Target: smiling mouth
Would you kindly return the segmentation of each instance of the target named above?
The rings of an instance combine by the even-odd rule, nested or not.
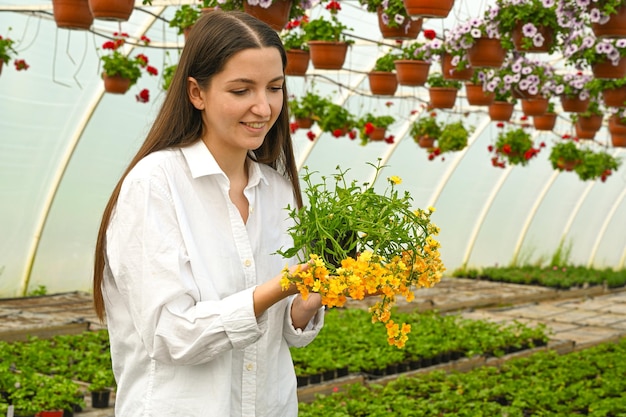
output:
[[[264,127],[266,124],[266,122],[243,122],[243,124],[252,128],[258,129]]]

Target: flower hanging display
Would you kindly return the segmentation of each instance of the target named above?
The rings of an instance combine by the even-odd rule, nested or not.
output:
[[[14,59],[14,66],[17,71],[27,70],[31,66],[23,59],[16,59],[17,52],[14,47],[15,41],[7,36],[0,36],[0,72],[1,72],[3,64],[8,64],[13,57]],[[9,27],[9,32],[11,29]]]
[[[537,156],[541,148],[546,147],[543,142],[536,148],[530,134],[522,127],[517,127],[513,129],[499,131],[495,145],[489,145],[488,150],[495,154],[491,159],[493,167],[505,168],[507,163],[511,165],[527,165],[529,160]]]
[[[314,174],[305,167],[303,178],[306,185],[305,195],[310,205],[299,208],[288,207],[289,215],[295,222],[289,231],[294,243],[292,248],[281,248],[276,252],[288,258],[296,256],[301,263],[307,262],[310,268],[292,273],[285,267],[282,283],[284,289],[294,283],[305,298],[312,292],[320,293],[323,304],[329,307],[342,307],[349,297],[360,300],[368,296],[377,296],[381,299],[370,308],[373,323],[380,322],[385,324],[389,343],[400,348],[407,342],[411,326],[395,323],[391,317],[391,309],[398,295],[404,296],[409,303],[414,298],[413,289],[432,286],[439,282],[445,269],[440,258],[439,243],[435,238],[440,229],[430,221],[434,208],[426,210],[411,208],[412,198],[408,192],[400,193],[396,187],[402,182],[398,176],[392,176],[387,179],[389,186],[385,193],[377,193],[371,184],[358,185],[356,181],[348,182],[346,178],[347,171],[337,167],[337,173],[333,175],[334,189],[328,185],[324,176],[321,182],[313,180]],[[377,164],[369,163],[376,171],[376,178],[384,167],[379,160]]]

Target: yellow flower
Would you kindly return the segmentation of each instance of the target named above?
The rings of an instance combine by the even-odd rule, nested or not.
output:
[[[429,206],[428,209],[430,213],[431,213],[435,212],[435,208],[433,206]]]
[[[389,177],[388,180],[393,184],[398,185],[402,183],[402,179],[399,177],[394,175],[394,176]]]

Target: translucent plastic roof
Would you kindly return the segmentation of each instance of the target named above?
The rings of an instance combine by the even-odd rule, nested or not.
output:
[[[95,20],[91,31],[58,29],[52,17],[51,1],[0,0],[0,35],[14,39],[20,55],[31,67],[19,72],[6,64],[0,76],[0,297],[20,296],[43,284],[49,293],[90,289],[94,244],[102,210],[117,179],[142,141],[163,97],[160,77],[144,77],[123,96],[104,93],[98,56],[101,44],[115,31],[125,31],[135,38],[145,35],[152,39],[151,47],[138,47],[159,70],[176,62],[183,40],[167,23],[182,2],[153,2],[155,6],[145,7],[138,1],[129,22],[118,23]],[[525,167],[493,168],[487,148],[497,135],[497,128],[483,110],[468,105],[462,97],[452,111],[439,111],[439,118],[450,121],[461,118],[475,130],[466,149],[432,161],[407,133],[411,122],[423,111],[428,98],[426,88],[400,86],[393,97],[372,97],[366,76],[378,56],[395,43],[381,38],[376,15],[368,12],[356,1],[342,1],[341,19],[349,28],[356,42],[349,50],[345,67],[339,71],[317,70],[310,66],[306,77],[288,77],[289,92],[297,96],[312,88],[331,97],[357,114],[368,111],[391,114],[397,119],[387,132],[395,137],[393,145],[383,142],[360,145],[358,139],[336,138],[326,133],[311,142],[303,129],[294,134],[298,164],[331,175],[337,165],[350,169],[348,177],[371,182],[374,170],[366,164],[380,158],[387,166],[381,178],[396,174],[404,180],[401,186],[412,193],[416,207],[435,206],[433,220],[440,228],[441,254],[449,273],[463,265],[475,267],[549,260],[562,244],[568,250],[571,264],[623,268],[626,256],[626,169],[624,165],[605,181],[581,181],[574,173],[555,172],[548,161],[549,148],[557,137],[572,130],[567,114],[561,112],[555,133],[537,133],[548,147]],[[482,11],[487,4],[482,0],[457,0],[449,18],[425,20],[424,27],[439,32]],[[134,97],[143,87],[151,91],[150,103],[138,103]],[[608,132],[604,126],[595,138],[600,145],[609,143]],[[623,149],[609,147],[609,152],[625,158]],[[326,13],[319,5],[310,12],[313,17]],[[514,118],[521,116],[519,107]]]

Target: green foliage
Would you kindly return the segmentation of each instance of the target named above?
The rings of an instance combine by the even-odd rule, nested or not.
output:
[[[373,68],[373,71],[394,72],[395,70],[395,61],[399,59],[399,55],[396,51],[392,50],[387,53],[381,56],[377,59]]]
[[[573,162],[577,161],[580,162],[583,158],[583,151],[571,140],[557,142],[552,148],[549,156],[549,160],[551,163],[553,168],[559,170],[563,170],[563,163],[568,162]]]
[[[509,164],[516,165],[526,165],[531,158],[539,151],[534,148],[534,144],[530,134],[522,128],[518,128],[502,131],[498,134],[495,146],[496,153],[501,157],[507,160]]]
[[[292,116],[298,119],[305,118],[311,118],[317,121],[321,120],[324,113],[325,108],[332,103],[328,98],[324,98],[309,90],[301,98],[293,97],[289,100],[288,105],[291,116]]]
[[[299,50],[308,51],[309,49],[306,39],[305,35],[302,31],[299,26],[298,27],[289,29],[283,30],[280,35],[281,39],[286,50]]]
[[[344,24],[334,15],[329,18],[320,18],[311,20],[307,22],[302,22],[301,26],[304,32],[304,37],[307,42],[314,41],[343,42],[350,44],[354,43],[354,41],[348,38],[344,32],[351,29]]]
[[[5,37],[0,36],[0,61],[2,61],[6,64],[8,64],[11,58],[18,54],[14,47],[14,41],[10,38],[5,36]],[[9,27],[9,32],[11,29]]]
[[[402,47],[401,59],[408,60],[414,60],[427,61],[431,59],[433,53],[431,49],[426,47],[423,43],[415,41],[408,43]]]
[[[589,180],[594,180],[599,178],[604,182],[608,176],[618,169],[622,161],[603,150],[598,151],[594,151],[590,149],[584,149],[582,152],[582,162],[576,166],[575,171],[578,175],[580,179],[584,181]]]
[[[349,256],[355,258],[354,251],[361,252],[368,250],[384,259],[389,260],[403,251],[411,251],[416,254],[421,253],[419,249],[427,245],[426,239],[438,234],[438,228],[430,223],[431,209],[427,212],[411,208],[412,198],[408,192],[400,193],[395,187],[401,180],[396,177],[388,177],[387,182],[388,188],[382,193],[377,193],[370,184],[359,185],[356,180],[349,182],[346,177],[348,170],[343,170],[338,166],[333,176],[334,186],[328,183],[324,175],[318,181],[316,175],[305,167],[303,178],[305,186],[303,191],[309,204],[299,208],[288,208],[289,216],[296,223],[288,231],[293,240],[293,246],[289,248],[280,248],[277,253],[288,258],[296,256],[300,262],[308,262],[312,253],[326,260],[330,271],[335,271],[336,266],[328,259],[345,259]],[[377,164],[367,163],[375,169],[377,178],[383,168],[378,160]]]
[[[360,5],[365,5],[368,11],[376,13],[379,7],[381,8],[383,13],[388,16],[388,21],[387,25],[390,27],[398,27],[401,25],[395,20],[396,16],[404,16],[403,25],[407,23],[407,19],[410,19],[407,13],[402,0],[390,0],[386,1],[380,0],[359,0]]]
[[[453,79],[448,79],[444,78],[442,73],[436,72],[432,72],[434,73],[430,73],[426,82],[429,87],[433,87],[454,88],[459,89],[462,87],[462,83],[460,81]]]
[[[47,287],[44,285],[39,285],[38,287],[30,291],[27,295],[30,296],[42,296],[47,294]]]
[[[427,115],[429,116],[422,117],[413,122],[410,128],[410,134],[417,143],[419,141],[419,137],[426,136],[437,139],[441,134],[442,129],[435,116],[431,115]]]
[[[199,18],[201,14],[200,10],[197,6],[193,6],[186,4],[182,4],[176,11],[172,19],[169,23],[169,27],[178,29],[178,34],[181,35],[183,34],[185,29],[190,28]]]
[[[469,134],[471,129],[469,130],[465,127],[462,121],[457,121],[452,123],[446,124],[442,127],[441,133],[438,139],[438,147],[441,153],[456,151],[459,151],[467,147]]]
[[[174,64],[168,66],[163,69],[162,75],[163,79],[162,86],[163,90],[168,90],[172,80],[172,78],[177,68],[178,64]]]
[[[329,100],[325,104],[323,108],[315,116],[320,118],[317,121],[318,125],[323,132],[329,132],[336,135],[337,131],[349,130],[353,128],[356,123],[356,118],[348,109]]]
[[[518,22],[528,23],[532,23],[536,26],[542,26],[555,30],[555,34],[564,33],[569,29],[559,24],[556,9],[556,2],[549,7],[546,7],[541,0],[527,0],[513,3],[509,0],[497,0],[496,4],[499,10],[495,19],[504,45],[508,49],[512,49],[513,45],[511,35]],[[523,41],[524,47],[530,47],[534,44],[531,38],[524,37]],[[556,41],[550,51],[553,52],[556,48]]]
[[[386,128],[395,122],[395,117],[388,115],[375,115],[371,113],[367,113],[357,121],[356,126],[359,130],[360,139],[363,146],[369,142],[369,135],[374,128]]]
[[[100,57],[103,63],[103,73],[112,76],[118,75],[124,78],[127,78],[131,80],[131,84],[135,84],[142,74],[140,68],[144,65],[144,61],[138,58],[134,58],[128,57],[118,50],[114,50],[110,55],[104,55]]]

